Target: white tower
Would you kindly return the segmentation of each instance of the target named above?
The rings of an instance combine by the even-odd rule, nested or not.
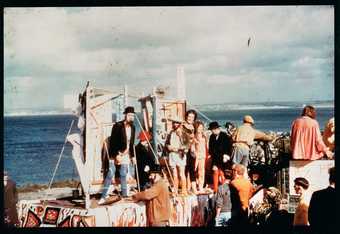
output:
[[[186,85],[184,72],[184,68],[181,66],[177,66],[177,98],[181,100],[185,100],[186,98]]]

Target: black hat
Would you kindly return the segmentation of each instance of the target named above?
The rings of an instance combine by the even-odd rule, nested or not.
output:
[[[219,122],[214,121],[209,124],[209,128],[207,129],[212,130],[220,127],[221,126],[217,123]]]
[[[134,111],[134,107],[130,106],[129,106],[127,107],[126,107],[123,113],[123,114],[134,113],[136,113]]]
[[[152,168],[151,168],[149,173],[151,174],[152,173],[157,173],[161,174],[162,172],[160,165],[155,164]]]

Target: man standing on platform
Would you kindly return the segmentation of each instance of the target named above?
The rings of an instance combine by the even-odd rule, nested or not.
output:
[[[133,149],[135,136],[135,127],[133,123],[134,119],[134,108],[130,106],[125,108],[124,114],[125,116],[124,120],[118,122],[113,125],[112,130],[110,141],[109,154],[109,170],[105,179],[103,192],[101,198],[98,203],[100,205],[105,203],[105,201],[108,197],[109,189],[112,182],[112,179],[115,175],[116,165],[120,165],[120,177],[122,194],[123,198],[128,196],[127,183],[127,178],[128,168],[131,159],[134,164],[135,162],[134,153]]]
[[[170,199],[168,186],[164,180],[161,176],[161,169],[157,164],[150,172],[149,178],[152,184],[152,187],[144,191],[133,195],[132,197],[135,202],[141,201],[148,201],[147,206],[147,218],[149,226],[160,227],[168,226],[170,218]]]
[[[249,162],[249,158],[250,148],[252,144],[253,144],[255,139],[260,140],[269,141],[273,140],[273,137],[253,128],[254,122],[253,118],[249,115],[245,115],[243,119],[243,125],[237,128],[233,135],[233,150],[231,158],[232,158],[233,163],[241,164],[247,167]]]
[[[226,133],[221,131],[219,123],[215,121],[209,124],[209,128],[212,132],[212,133],[209,139],[209,154],[211,155],[212,159],[213,181],[213,188],[214,192],[217,192],[218,188],[219,181],[219,177],[221,177],[221,183],[224,183],[224,172],[223,174],[224,169],[227,169],[227,164],[226,164],[230,158],[230,155],[228,155],[230,145],[229,139]]]
[[[185,174],[185,170],[187,159],[188,148],[185,145],[183,141],[183,132],[181,125],[183,120],[178,117],[175,117],[169,120],[172,121],[172,129],[169,134],[166,141],[165,145],[169,153],[169,165],[171,168],[174,179],[175,193],[178,193],[179,179],[181,183],[181,195],[187,195],[186,179]]]

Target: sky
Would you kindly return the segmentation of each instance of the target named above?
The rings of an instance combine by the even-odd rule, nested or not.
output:
[[[4,8],[4,104],[5,112],[13,109],[28,108],[62,108],[64,104],[64,96],[82,92],[88,80],[93,86],[112,89],[121,88],[126,84],[131,92],[149,94],[154,86],[169,87],[169,91],[175,89],[177,66],[183,67],[186,80],[186,93],[188,101],[194,105],[213,103],[283,101],[307,102],[313,100],[334,100],[334,8],[329,6],[226,6],[221,7],[126,7],[54,8]]]

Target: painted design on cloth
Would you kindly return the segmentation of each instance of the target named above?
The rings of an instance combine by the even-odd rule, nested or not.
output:
[[[67,217],[58,224],[57,227],[70,227],[71,221],[70,223],[71,219],[71,216],[69,216]]]
[[[47,207],[45,211],[45,214],[43,219],[43,223],[46,224],[51,224],[55,225],[57,224],[58,216],[59,218],[60,208],[51,207]]]
[[[25,221],[24,227],[39,227],[41,224],[41,220],[39,218],[33,211],[29,210],[28,210],[26,222]]]

